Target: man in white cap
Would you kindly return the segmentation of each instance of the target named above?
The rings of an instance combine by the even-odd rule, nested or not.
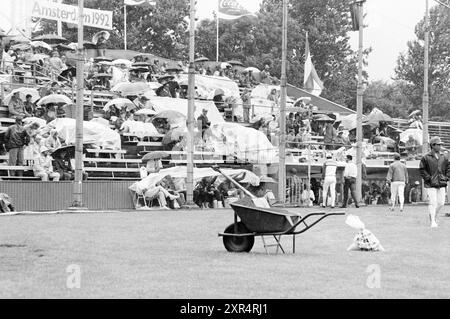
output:
[[[330,193],[331,200],[330,204],[331,208],[335,208],[336,192],[336,178],[337,162],[333,158],[332,153],[327,153],[326,157],[327,159],[324,164],[322,170],[322,178],[324,179],[323,184],[323,202],[322,206],[325,207],[327,206],[328,192]]]
[[[440,210],[445,204],[446,189],[448,181],[448,177],[450,176],[450,167],[448,159],[441,151],[442,142],[440,137],[434,137],[430,139],[430,145],[431,151],[422,157],[419,168],[422,179],[423,177],[426,192],[428,195],[428,207],[432,229],[438,227],[436,218]]]
[[[408,171],[406,165],[401,162],[401,156],[397,152],[394,156],[394,161],[389,167],[388,173],[386,178],[388,183],[390,183],[391,187],[391,200],[392,204],[391,211],[394,211],[395,205],[397,198],[397,194],[399,198],[400,210],[403,213],[404,199],[404,193],[405,185],[408,184]]]
[[[50,178],[54,181],[60,181],[60,173],[54,172],[52,163],[53,159],[50,155],[50,152],[48,148],[42,145],[41,150],[41,155],[35,159],[33,167],[34,175],[37,177],[41,178],[42,181],[49,181]]]

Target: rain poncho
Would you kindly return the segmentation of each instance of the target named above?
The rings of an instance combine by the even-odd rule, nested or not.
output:
[[[278,161],[276,150],[263,132],[251,128],[247,128],[235,123],[218,123],[211,126],[209,134],[206,134],[206,144],[210,147],[214,149],[215,154],[226,155],[233,155],[243,161],[247,161],[251,163],[258,164],[272,163]]]
[[[83,134],[83,144],[91,144],[103,149],[120,150],[121,148],[121,139],[119,134],[108,127],[98,123],[85,121],[83,124],[84,129]],[[49,132],[54,129],[58,132],[58,136],[64,140],[66,144],[71,145],[75,144],[76,126],[76,120],[67,118],[60,118],[51,122],[43,129],[43,133]]]

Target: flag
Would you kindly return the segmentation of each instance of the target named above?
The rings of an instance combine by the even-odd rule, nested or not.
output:
[[[318,75],[312,62],[310,50],[309,45],[308,37],[306,37],[306,55],[304,73],[304,89],[310,93],[316,96],[320,96],[324,87],[322,81],[320,80]]]
[[[242,6],[243,0],[218,0],[219,2],[219,9],[218,7],[219,14],[219,18],[222,19],[229,20],[233,20],[241,18],[245,16],[251,16],[256,17],[256,13],[249,10]]]
[[[358,2],[353,2],[351,5],[351,11],[350,9],[351,14],[352,24],[352,30],[355,31],[359,31],[361,24],[362,26],[362,21],[360,21],[360,14],[361,4]]]
[[[124,4],[128,6],[156,6],[156,0],[124,0]]]

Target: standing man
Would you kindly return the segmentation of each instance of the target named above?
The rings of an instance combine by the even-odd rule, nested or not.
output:
[[[24,147],[31,141],[23,125],[23,121],[22,117],[17,117],[16,120],[15,125],[10,126],[7,130],[5,134],[5,141],[7,150],[9,153],[9,166],[24,166]],[[18,171],[18,176],[23,176],[23,171]],[[12,175],[14,176],[16,172],[12,171]]]
[[[346,208],[347,206],[348,198],[348,194],[349,190],[351,191],[351,195],[357,209],[359,206],[356,196],[356,185],[357,171],[357,167],[355,163],[353,163],[353,158],[351,155],[347,155],[346,163],[343,176],[344,178],[344,195],[343,204],[341,208]]]
[[[207,113],[208,115],[208,110],[203,108],[202,115],[199,116],[197,120],[198,122],[198,127],[201,128],[202,136],[203,139],[205,131],[209,129],[211,124],[211,123],[208,118]]]
[[[333,208],[335,207],[336,195],[336,178],[337,162],[333,160],[333,157],[331,153],[328,153],[326,156],[327,159],[323,166],[322,173],[322,178],[324,179],[323,186],[323,202],[322,206],[325,208],[327,205],[328,192],[330,192],[331,200],[330,206]]]
[[[432,137],[430,143],[431,151],[422,157],[420,164],[420,174],[424,181],[426,191],[428,195],[428,207],[432,229],[438,227],[436,218],[440,210],[445,205],[446,188],[450,174],[450,166],[447,157],[440,153],[442,143],[440,137]]]
[[[400,211],[403,212],[404,200],[404,194],[405,186],[408,182],[409,178],[408,177],[408,171],[406,166],[399,160],[401,159],[400,154],[394,154],[394,162],[390,165],[387,176],[387,182],[391,184],[391,200],[392,204],[391,211],[394,211],[395,205],[397,198],[398,193],[400,207]]]

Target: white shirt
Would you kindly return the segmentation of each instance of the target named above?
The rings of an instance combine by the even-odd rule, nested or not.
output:
[[[357,176],[357,165],[351,162],[350,163],[346,163],[344,171],[344,177],[352,177],[356,178]]]

